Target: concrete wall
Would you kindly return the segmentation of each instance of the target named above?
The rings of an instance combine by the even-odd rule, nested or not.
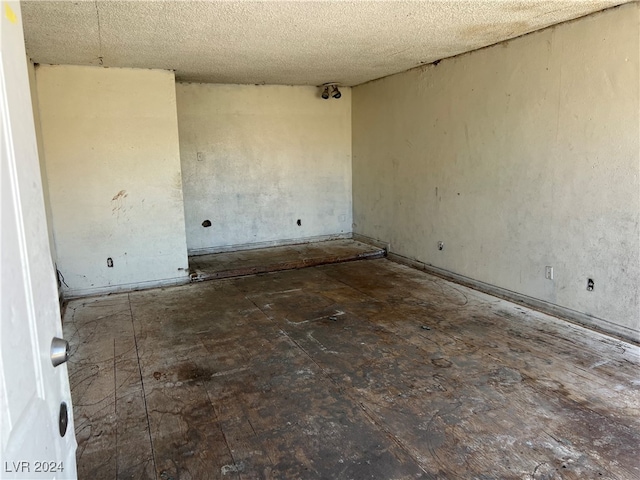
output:
[[[88,294],[140,286],[150,286],[185,281],[188,276],[174,80],[174,74],[166,71],[67,66],[40,66],[35,69],[42,135],[59,269],[66,283],[63,288],[67,295]],[[112,258],[113,267],[108,266],[107,258]]]
[[[509,42],[353,88],[353,156],[354,233],[390,243],[392,252],[482,282],[559,306],[604,329],[639,338],[640,232],[639,58],[640,54],[639,5],[634,3],[522,37]],[[554,279],[545,279],[545,265],[554,267]],[[587,291],[587,278],[595,281],[594,291]],[[438,241],[444,242],[444,250],[438,250]]]
[[[341,99],[322,100],[316,87],[191,84],[176,84],[188,249],[190,253],[204,253],[242,247],[278,244],[350,234],[352,221],[351,188],[351,91],[345,88]],[[205,220],[211,221],[211,227],[202,227]]]

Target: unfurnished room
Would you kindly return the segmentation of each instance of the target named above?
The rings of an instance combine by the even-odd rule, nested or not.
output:
[[[231,1],[25,1],[1,1],[0,40],[1,185],[0,478],[5,479],[579,479],[639,479],[640,473],[640,2],[617,0]]]

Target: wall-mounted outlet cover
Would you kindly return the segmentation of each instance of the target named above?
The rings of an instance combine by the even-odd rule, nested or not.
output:
[[[589,278],[587,284],[587,291],[593,291],[594,289],[594,283],[593,279]]]
[[[545,278],[549,280],[553,280],[554,278],[554,271],[552,266],[545,266]]]
[[[438,245],[438,250],[443,250],[444,248],[444,243],[443,241],[439,241],[437,245]]]

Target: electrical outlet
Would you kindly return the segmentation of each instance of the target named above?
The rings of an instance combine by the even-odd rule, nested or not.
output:
[[[553,267],[551,266],[546,266],[545,269],[545,278],[549,280],[553,280],[554,278],[554,274]]]
[[[204,159],[205,156],[203,152],[197,152],[197,161],[201,162],[205,160]]]
[[[593,279],[588,278],[590,279],[588,279],[587,287],[587,291],[593,291],[594,289],[594,283]]]
[[[444,243],[443,241],[439,241],[437,245],[438,245],[438,250],[443,250],[444,248]]]

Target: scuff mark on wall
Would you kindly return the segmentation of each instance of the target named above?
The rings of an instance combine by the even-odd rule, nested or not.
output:
[[[116,216],[119,221],[121,213],[124,214],[128,210],[125,203],[125,199],[128,197],[128,193],[124,190],[120,190],[116,195],[114,195],[111,201],[112,203],[112,215]]]
[[[112,201],[115,201],[121,198],[127,197],[128,195],[126,192],[126,190],[120,190],[112,199]]]

